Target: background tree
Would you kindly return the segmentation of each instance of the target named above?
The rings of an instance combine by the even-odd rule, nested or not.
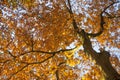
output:
[[[119,62],[120,54],[119,55],[120,49],[120,4],[119,0],[98,0],[100,1],[92,0],[36,0],[1,0],[0,3],[0,80],[14,80],[18,79],[23,80],[105,80],[120,80],[119,72],[120,74],[120,64]]]

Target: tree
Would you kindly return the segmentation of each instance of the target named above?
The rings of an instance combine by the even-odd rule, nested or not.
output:
[[[100,1],[92,0],[57,0],[59,1],[53,0],[1,0],[0,5],[0,63],[0,80],[14,80],[18,79],[23,80],[105,80],[120,80],[120,74],[119,76],[120,71],[119,66],[120,68],[119,58],[120,38],[120,10],[119,8],[120,4],[120,0],[98,0]],[[115,50],[119,50],[118,54]]]

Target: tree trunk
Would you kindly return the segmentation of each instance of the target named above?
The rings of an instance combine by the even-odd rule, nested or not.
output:
[[[106,76],[105,75],[106,80],[120,80],[120,76],[117,72],[112,66],[112,64],[111,64],[109,59],[110,57],[110,56],[109,52],[108,52],[104,50],[102,52],[98,53],[92,48],[92,45],[90,40],[88,36],[89,35],[90,37],[90,35],[94,37],[101,35],[104,29],[104,27],[103,27],[105,23],[104,20],[103,16],[102,15],[109,7],[116,3],[117,2],[114,2],[108,6],[101,12],[100,16],[101,20],[100,19],[101,23],[100,24],[101,28],[100,32],[99,32],[96,34],[89,34],[87,33],[83,30],[80,31],[78,27],[74,18],[73,16],[73,20],[72,22],[75,32],[79,34],[80,37],[81,35],[83,39],[83,43],[84,51],[90,55],[91,55],[92,59],[94,59],[99,66],[101,67],[104,72],[105,72]],[[68,2],[69,8],[67,8],[71,16],[72,15],[73,15],[72,8],[71,7],[70,0],[68,0]]]
[[[91,42],[87,34],[83,29],[81,32],[81,35],[84,40],[83,45],[85,53],[86,52],[91,55],[91,56],[96,62],[100,67],[101,65],[102,70],[105,72],[106,76],[105,75],[106,80],[120,80],[120,76],[117,72],[112,66],[112,64],[111,64],[109,59],[110,57],[110,56],[109,52],[105,51],[105,50],[99,53],[97,53],[97,52],[93,50]]]

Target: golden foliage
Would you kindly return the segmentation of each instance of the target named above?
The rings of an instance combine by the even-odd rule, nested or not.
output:
[[[31,80],[29,79],[38,80],[56,80],[59,76],[60,80],[74,80],[78,78],[81,78],[81,80],[93,80],[93,76],[95,80],[103,80],[102,78],[104,77],[99,67],[94,64],[94,68],[93,65],[89,63],[95,62],[91,60],[90,61],[90,57],[86,55],[82,49],[80,49],[82,42],[81,38],[75,31],[72,24],[74,18],[80,30],[85,28],[86,32],[89,32],[96,33],[100,31],[100,19],[99,15],[103,8],[104,7],[108,4],[106,0],[104,0],[107,4],[105,5],[102,4],[99,0],[96,4],[96,0],[91,1],[93,2],[88,2],[81,0],[76,0],[76,5],[78,3],[83,5],[79,6],[78,4],[78,6],[73,5],[73,12],[72,18],[67,9],[68,5],[66,6],[64,0],[57,0],[59,1],[53,0],[1,0],[0,3],[0,80]],[[103,47],[106,43],[110,43],[109,47],[114,46],[120,49],[120,45],[117,45],[120,41],[114,41],[118,38],[119,32],[115,31],[120,28],[120,22],[116,19],[110,20],[105,14],[105,22],[106,22],[104,31],[101,35],[96,38],[98,41],[100,45],[101,43]],[[90,67],[89,73],[84,74],[86,75],[81,76],[76,72],[82,73],[83,71],[79,68],[78,68],[80,64],[86,65]],[[116,58],[113,58],[112,61],[113,64],[116,64],[120,61]],[[115,32],[115,36],[114,37],[110,35],[111,32]],[[84,5],[87,5],[92,6],[85,9]],[[75,41],[77,41],[77,43],[73,44],[71,44]],[[111,23],[116,22],[115,25]],[[79,8],[81,12],[79,14]],[[66,48],[68,48],[69,46],[70,50]],[[72,47],[75,46],[74,48]]]

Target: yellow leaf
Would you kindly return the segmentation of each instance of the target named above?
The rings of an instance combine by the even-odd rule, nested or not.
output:
[[[71,59],[68,59],[67,62],[68,65],[72,67],[73,67],[77,64]]]

